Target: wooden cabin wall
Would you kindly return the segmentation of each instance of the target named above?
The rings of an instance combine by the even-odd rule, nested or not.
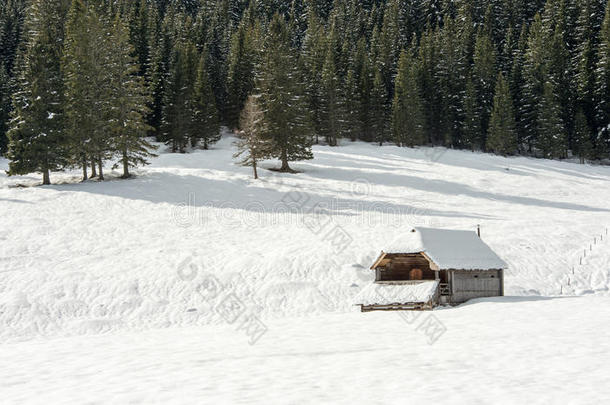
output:
[[[451,292],[452,290],[451,303],[461,303],[474,298],[501,296],[503,295],[503,287],[502,270],[471,271],[467,270],[451,270],[450,274]]]
[[[392,257],[387,265],[386,264],[385,270],[378,272],[378,276],[377,281],[409,280],[410,280],[410,273],[412,269],[422,269],[422,280],[434,280],[436,276],[435,271],[431,270],[428,260],[420,255],[404,255],[402,256],[398,256]]]

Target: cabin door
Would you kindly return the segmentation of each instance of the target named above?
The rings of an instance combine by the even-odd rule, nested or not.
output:
[[[422,280],[423,276],[423,272],[422,270],[417,268],[414,268],[410,270],[409,275],[410,280]]]

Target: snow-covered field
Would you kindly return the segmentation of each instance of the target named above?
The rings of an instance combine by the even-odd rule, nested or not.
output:
[[[609,304],[610,268],[610,168],[523,158],[509,158],[440,149],[412,149],[351,143],[336,148],[314,147],[315,160],[293,164],[301,173],[294,175],[261,170],[259,182],[250,178],[250,170],[232,164],[232,139],[226,136],[214,149],[182,155],[163,153],[131,180],[77,182],[78,172],[52,175],[55,185],[43,187],[15,187],[39,182],[38,176],[0,177],[0,402],[81,403],[255,401],[304,402],[331,401],[470,402],[602,402],[610,400]],[[374,278],[368,268],[380,251],[413,225],[474,230],[480,223],[483,238],[507,263],[505,298],[480,300],[456,308],[420,313],[358,313],[353,300]]]

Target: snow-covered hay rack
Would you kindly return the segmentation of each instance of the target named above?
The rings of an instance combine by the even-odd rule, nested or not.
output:
[[[430,309],[439,304],[459,304],[473,298],[499,296],[503,296],[504,286],[503,277],[507,264],[494,253],[475,232],[468,231],[425,228],[415,228],[398,238],[389,246],[384,249],[371,267],[376,273],[375,284],[364,290],[356,297],[357,304],[361,306],[361,311],[406,309],[415,310]]]

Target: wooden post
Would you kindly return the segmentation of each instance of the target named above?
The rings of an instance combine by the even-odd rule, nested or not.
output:
[[[477,226],[477,234],[480,238],[481,234],[480,230],[480,226],[478,223]]]

